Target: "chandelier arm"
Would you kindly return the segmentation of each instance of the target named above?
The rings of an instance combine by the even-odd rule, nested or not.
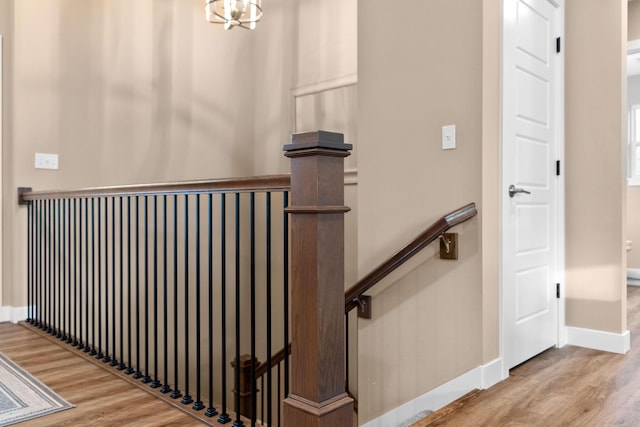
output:
[[[225,24],[225,29],[230,29],[236,26],[251,30],[252,28],[248,24],[254,24],[260,21],[263,15],[263,11],[259,0],[251,0],[247,3],[247,7],[241,15],[241,16],[229,19],[229,17],[218,12],[221,8],[215,4],[223,0],[205,0],[205,7],[207,22],[219,24]],[[248,13],[249,10],[255,13]],[[224,11],[224,5],[222,10]]]

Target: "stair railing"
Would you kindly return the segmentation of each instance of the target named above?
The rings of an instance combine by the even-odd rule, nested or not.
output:
[[[289,321],[282,313],[288,312],[288,216],[284,211],[289,205],[290,175],[99,188],[49,192],[20,191],[20,200],[28,209],[28,323],[53,336],[127,377],[156,390],[158,395],[216,424],[255,425],[258,420],[255,411],[243,419],[240,408],[239,376],[229,369],[229,362],[240,360],[240,354],[248,350],[253,359],[288,341]],[[270,239],[275,229],[281,234],[278,241]],[[255,371],[257,365],[250,361],[249,368]],[[278,325],[278,332],[271,331],[272,325]],[[284,385],[290,382],[285,372]],[[283,389],[280,400],[289,392]]]
[[[439,218],[411,241],[344,292],[344,302],[346,343],[348,339],[348,313],[357,307],[359,317],[370,318],[372,301],[371,297],[367,296],[366,292],[430,244],[437,240],[450,229],[476,216],[477,210],[475,203],[470,203]],[[262,362],[257,372],[256,380],[262,383],[264,382],[263,376],[271,369],[277,366],[286,353],[283,347],[273,358],[273,362]],[[346,378],[348,378],[349,358],[345,353],[347,372]],[[350,387],[347,382],[347,393]],[[289,354],[292,347],[288,346]],[[353,403],[357,407],[357,400]]]

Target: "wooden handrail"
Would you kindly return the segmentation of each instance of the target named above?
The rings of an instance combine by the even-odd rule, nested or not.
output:
[[[37,192],[25,191],[19,191],[19,203],[35,200],[42,200],[68,198],[99,197],[138,196],[174,194],[246,192],[257,191],[285,191],[290,189],[291,183],[290,175],[271,175],[267,176],[190,181],[167,183],[159,183],[100,187],[59,191],[41,191]]]
[[[381,264],[351,287],[345,293],[345,314],[358,306],[358,299],[372,287],[388,275],[407,261],[422,249],[431,243],[452,227],[461,223],[477,215],[477,210],[474,202],[467,205],[440,218],[436,221],[417,237],[394,255]]]
[[[291,343],[288,344],[286,354],[284,348],[283,348],[271,357],[271,363],[264,362],[260,363],[256,369],[256,379],[258,379],[265,375],[267,371],[273,368],[283,361],[287,356],[291,354]]]
[[[346,291],[345,292],[345,313],[358,306],[357,298],[362,296],[369,289],[405,262],[422,249],[432,242],[449,229],[477,215],[477,211],[475,203],[471,203],[440,218],[406,246]],[[286,354],[284,348],[272,356],[270,367],[266,362],[261,363],[256,370],[256,380],[266,374],[267,371],[283,361],[286,356],[291,354],[291,344],[289,344]]]
[[[475,203],[471,203],[440,218],[411,242],[398,252],[346,291],[345,292],[345,313],[358,306],[356,298],[361,296],[368,290],[390,273],[396,269],[418,252],[432,242],[449,229],[477,215],[477,211]],[[289,344],[286,354],[284,348],[272,356],[271,367],[265,361],[259,365],[256,371],[256,379],[261,377],[270,369],[274,367],[283,360],[286,356],[291,354],[291,344]]]

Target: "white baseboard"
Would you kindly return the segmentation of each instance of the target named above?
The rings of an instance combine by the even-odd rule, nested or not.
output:
[[[443,407],[475,389],[484,389],[488,388],[504,379],[502,375],[502,359],[497,359],[487,364],[477,367],[426,393],[409,402],[406,403],[393,410],[386,413],[380,417],[366,423],[361,427],[387,427],[396,426],[413,417],[417,414],[426,410],[434,411]]]
[[[26,320],[28,313],[28,307],[16,307],[2,306],[0,309],[0,322],[11,322],[16,323],[19,321]]]
[[[630,333],[628,330],[620,334],[602,331],[572,327],[567,327],[568,344],[615,353],[624,354],[630,350]]]

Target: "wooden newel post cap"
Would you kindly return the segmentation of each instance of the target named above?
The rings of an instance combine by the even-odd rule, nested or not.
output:
[[[335,151],[334,156],[341,152],[344,157],[349,156],[349,151],[354,147],[350,144],[344,144],[344,134],[325,131],[318,131],[293,134],[291,137],[291,144],[285,145],[283,147],[287,157],[295,157],[301,154],[300,151],[307,152],[311,150],[326,150]]]

